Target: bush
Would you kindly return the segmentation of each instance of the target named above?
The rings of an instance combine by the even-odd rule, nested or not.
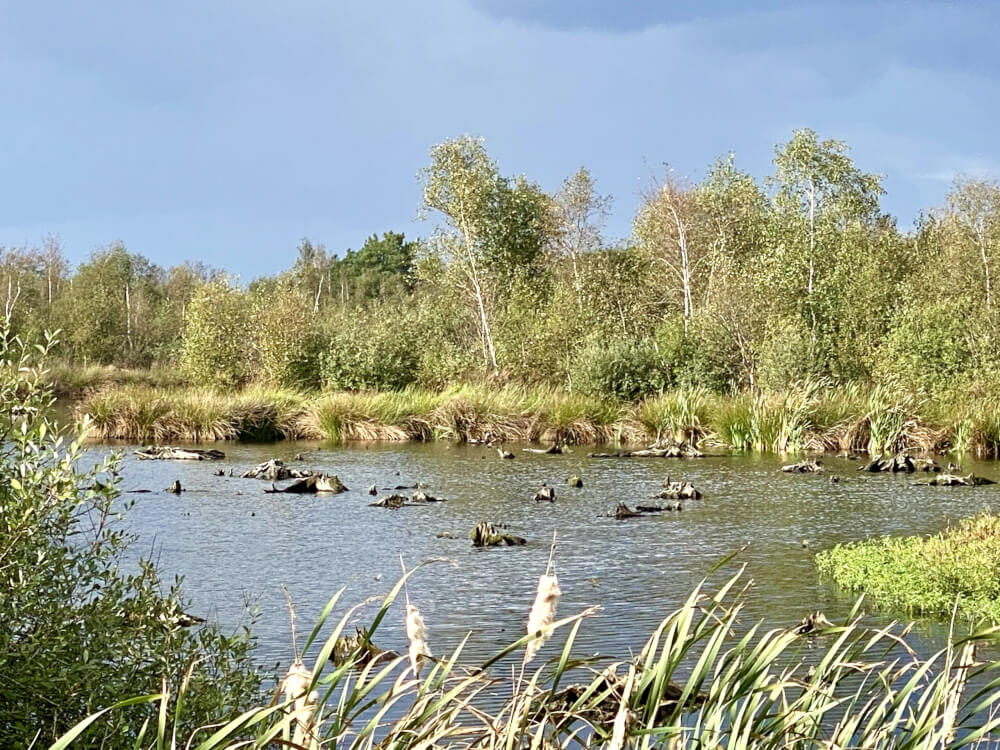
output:
[[[415,328],[403,310],[391,311],[381,308],[371,313],[358,311],[334,321],[334,327],[327,347],[320,357],[320,372],[323,386],[330,389],[351,391],[400,389],[417,382],[420,347]]]
[[[648,340],[620,339],[608,342],[595,337],[590,339],[577,354],[571,369],[571,381],[573,389],[586,395],[624,400],[635,400],[661,392],[668,384],[666,368],[653,343]]]
[[[763,390],[778,391],[786,389],[790,383],[808,379],[817,375],[817,360],[815,356],[810,333],[802,324],[795,321],[777,321],[770,328],[761,348],[759,359],[758,384]]]
[[[320,358],[326,343],[314,326],[312,303],[297,290],[278,287],[251,296],[255,357],[254,379],[270,386],[310,389],[320,386]]]
[[[964,373],[976,372],[977,364],[972,343],[969,307],[960,300],[943,299],[929,302],[912,303],[902,308],[894,318],[889,335],[878,359],[876,370],[880,377],[895,377],[910,387],[934,392],[950,385],[953,380]]]
[[[82,457],[79,432],[67,443],[47,414],[53,401],[45,376],[30,351],[0,325],[0,623],[0,747],[43,746],[88,715],[133,695],[158,693],[164,680],[175,685],[190,671],[188,696],[180,726],[183,731],[232,714],[259,695],[260,676],[249,664],[251,641],[247,632],[229,637],[213,626],[187,629],[179,581],[164,591],[154,564],[142,559],[131,575],[121,560],[131,539],[117,521],[122,508],[113,479],[120,459],[112,457],[88,472],[76,468]],[[156,720],[151,706],[132,706],[127,712],[111,714],[96,725],[93,747],[132,747],[143,719]]]
[[[181,361],[182,369],[192,382],[227,387],[241,386],[250,379],[254,339],[251,328],[251,312],[246,294],[221,282],[212,282],[201,287],[188,307]]]

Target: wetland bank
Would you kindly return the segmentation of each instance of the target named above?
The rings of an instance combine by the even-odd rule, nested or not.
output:
[[[978,557],[956,577],[945,563],[964,537],[996,544],[995,524],[976,514],[997,510],[997,487],[917,487],[911,474],[859,472],[855,455],[916,453],[994,480],[1000,444],[1000,356],[992,280],[1000,188],[984,180],[958,180],[943,205],[905,231],[881,210],[882,178],[855,166],[845,145],[802,129],[776,149],[772,179],[760,182],[724,158],[691,184],[668,173],[644,194],[628,241],[607,242],[601,229],[608,202],[584,168],[550,194],[524,177],[505,177],[479,138],[459,137],[435,146],[421,175],[424,207],[437,223],[426,240],[387,231],[340,255],[304,239],[287,271],[243,285],[197,264],[165,270],[116,243],[71,272],[56,246],[2,252],[0,266],[5,281],[1,499],[4,503],[0,571],[10,571],[2,619],[16,624],[0,646],[0,739],[27,745],[41,723],[48,742],[91,715],[94,735],[111,747],[162,743],[262,707],[206,740],[206,749],[233,741],[415,745],[639,744],[656,740],[717,744],[746,731],[759,744],[970,743],[999,702],[991,686],[996,633],[983,623],[974,655],[960,639],[993,605],[964,609],[953,630],[940,612]],[[923,606],[881,592],[857,622],[854,597],[818,573],[815,554],[873,537],[934,534],[958,523],[960,535],[910,553],[941,552],[941,564],[920,575],[953,579]],[[426,659],[419,678],[405,659],[367,668],[360,647],[340,668],[326,663],[339,635],[374,624],[377,645],[403,655],[419,640],[440,657],[462,648],[454,662]],[[239,475],[272,458],[330,475],[319,494],[297,494]],[[525,632],[529,611],[551,562],[558,577],[559,630],[527,665],[538,632]],[[46,415],[53,389],[65,397],[92,443],[56,442]],[[136,460],[131,451],[151,443],[226,454],[212,462]],[[475,549],[468,533],[483,521],[525,544]],[[677,440],[708,455],[700,458],[653,458],[641,448]],[[782,473],[781,466],[820,454],[824,472]],[[895,548],[877,543],[854,551],[877,568]],[[270,708],[260,685],[287,687],[288,704]],[[405,628],[402,601],[419,607],[425,626]],[[920,612],[913,630],[868,631]],[[283,583],[298,615],[298,639],[290,634]],[[660,498],[668,477],[687,498]],[[413,488],[447,502],[415,502]],[[885,645],[897,663],[865,651]],[[291,663],[308,639],[308,664]],[[926,680],[899,683],[924,665]],[[121,699],[154,696],[101,713]],[[260,612],[246,632],[248,601]],[[859,566],[854,581],[878,578]],[[844,633],[860,639],[839,651]]]

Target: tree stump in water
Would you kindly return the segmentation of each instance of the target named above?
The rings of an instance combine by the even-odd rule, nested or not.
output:
[[[312,476],[314,472],[302,469],[291,469],[285,465],[283,461],[279,459],[271,459],[258,465],[241,475],[241,478],[252,478],[271,481],[282,481],[288,479],[303,479]]]
[[[676,481],[672,481],[669,476],[662,483],[663,489],[655,497],[659,499],[701,499],[702,493],[693,486],[690,482]]]
[[[393,494],[382,498],[375,502],[369,504],[369,507],[378,507],[396,510],[402,508],[406,504],[407,500],[406,496],[397,494]]]
[[[518,546],[526,544],[526,540],[520,537],[515,536],[502,533],[491,524],[485,522],[481,522],[469,533],[474,547],[507,546]]]
[[[550,502],[554,503],[556,498],[554,488],[542,485],[544,486],[535,493],[533,500],[536,502]]]

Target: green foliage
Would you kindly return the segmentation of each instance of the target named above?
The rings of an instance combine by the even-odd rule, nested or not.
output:
[[[228,285],[225,281],[217,281],[202,286],[188,307],[181,362],[182,369],[192,382],[230,387],[244,385],[251,378],[251,356],[254,345],[251,305],[245,293]]]
[[[320,384],[320,359],[325,342],[317,327],[312,302],[297,289],[278,287],[273,289],[262,289],[251,295],[249,302],[253,336],[254,380],[273,386],[293,388],[317,388]]]
[[[616,339],[609,342],[595,337],[590,339],[577,354],[570,375],[572,387],[581,393],[593,396],[625,400],[636,400],[662,391],[668,384],[666,368],[652,341],[643,339]]]
[[[971,312],[967,303],[962,299],[914,300],[900,307],[890,326],[890,332],[877,364],[877,371],[883,375],[894,375],[911,388],[932,393],[952,384],[954,379],[974,369],[979,363],[974,356],[973,343],[968,334],[970,329],[968,317]]]
[[[412,318],[403,308],[380,307],[370,310],[358,309],[330,322],[329,343],[321,356],[320,373],[324,388],[353,391],[403,388],[417,381],[420,352],[420,343],[415,333]]]
[[[132,695],[158,693],[164,680],[174,686],[186,678],[190,696],[179,729],[186,733],[210,719],[223,719],[257,695],[260,677],[249,664],[251,641],[246,631],[230,636],[211,625],[188,630],[183,623],[185,605],[178,581],[166,587],[151,562],[141,559],[132,571],[122,558],[131,539],[118,519],[129,507],[119,499],[114,480],[119,458],[111,457],[88,471],[78,467],[83,458],[80,433],[63,434],[48,415],[53,400],[42,365],[48,346],[39,354],[10,335],[8,327],[0,325],[0,622],[0,747],[27,747],[34,742],[44,745],[93,712]],[[137,706],[108,715],[90,731],[104,747],[131,747],[143,721],[154,717],[154,706]]]
[[[950,615],[957,603],[960,612],[970,620],[1000,622],[1000,516],[985,513],[963,520],[956,526],[933,536],[881,537],[834,547],[817,555],[819,570],[848,590],[864,592],[875,601],[917,613]]]

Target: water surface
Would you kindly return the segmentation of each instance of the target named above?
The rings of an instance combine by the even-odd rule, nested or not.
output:
[[[345,604],[387,592],[400,575],[400,555],[409,567],[428,558],[449,557],[454,563],[428,566],[412,577],[408,595],[422,609],[435,653],[446,653],[471,631],[467,655],[487,656],[521,635],[554,530],[558,532],[555,566],[563,593],[558,612],[563,616],[599,603],[604,613],[583,625],[577,651],[620,658],[638,650],[658,622],[678,606],[719,559],[749,544],[725,570],[745,564],[755,584],[742,622],[765,618],[770,626],[790,625],[817,609],[836,622],[846,616],[855,600],[819,578],[812,559],[816,550],[878,534],[933,533],[951,521],[999,504],[998,488],[934,488],[913,486],[919,476],[858,474],[856,462],[828,457],[825,475],[791,475],[778,472],[782,460],[772,456],[723,456],[700,459],[588,459],[586,447],[562,457],[518,452],[515,460],[501,460],[490,447],[430,443],[338,446],[298,443],[224,445],[227,459],[213,462],[137,461],[128,446],[93,446],[93,455],[124,449],[121,489],[151,489],[151,494],[135,494],[126,522],[141,536],[136,551],[153,554],[167,575],[183,575],[192,613],[216,619],[227,628],[243,621],[248,599],[261,607],[256,628],[261,663],[288,662],[291,655],[288,615],[280,585],[286,585],[298,609],[300,632],[306,632],[332,593],[346,585]],[[242,471],[271,457],[338,475],[351,491],[333,497],[265,494],[271,483],[237,478]],[[693,482],[705,498],[685,503],[683,511],[619,522],[604,516],[618,504],[648,501],[667,475]],[[394,510],[370,507],[369,485],[387,488],[418,483],[449,502]],[[525,548],[472,549],[468,536],[471,527],[484,520],[508,525],[511,532],[529,539]],[[403,645],[402,610],[388,618],[375,641],[384,647],[398,649]],[[922,651],[943,643],[946,622],[923,620],[915,630]],[[557,487],[556,503],[534,503],[531,496],[544,483]],[[1000,479],[997,465],[966,463],[965,469]],[[176,478],[187,490],[179,497],[161,491]],[[565,485],[572,474],[584,479],[580,490]],[[542,654],[554,654],[560,640],[555,637]],[[872,619],[887,622],[893,613],[880,613]]]

